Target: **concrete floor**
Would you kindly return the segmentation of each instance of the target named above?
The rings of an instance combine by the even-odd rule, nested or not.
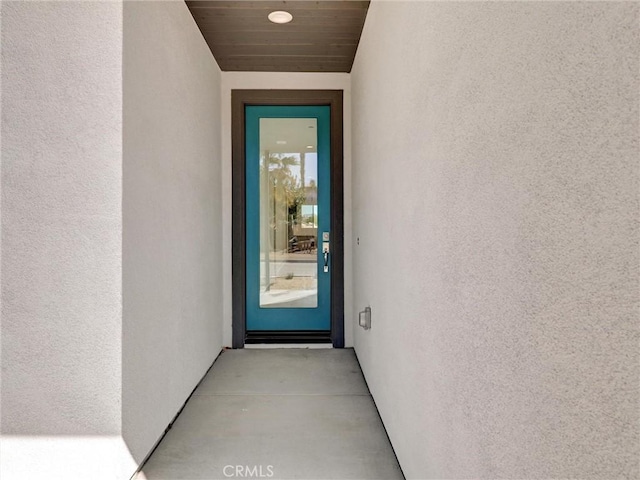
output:
[[[399,479],[403,477],[352,349],[246,349],[225,351],[217,360],[172,427],[136,478],[154,480],[249,478],[293,479]]]

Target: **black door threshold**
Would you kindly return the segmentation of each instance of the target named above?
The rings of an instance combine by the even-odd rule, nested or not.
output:
[[[249,331],[246,333],[245,344],[276,344],[280,343],[284,344],[291,343],[332,343],[330,331]]]

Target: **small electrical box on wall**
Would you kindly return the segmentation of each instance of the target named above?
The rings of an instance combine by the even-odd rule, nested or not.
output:
[[[368,305],[363,311],[359,312],[359,325],[365,329],[366,330],[370,329],[371,327],[371,309]]]

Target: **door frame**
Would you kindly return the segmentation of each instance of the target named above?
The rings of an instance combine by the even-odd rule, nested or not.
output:
[[[330,221],[331,243],[331,329],[328,335],[305,334],[304,332],[263,332],[258,339],[251,339],[263,343],[305,343],[323,341],[330,341],[335,348],[344,348],[344,216],[343,137],[343,90],[239,90],[235,89],[231,91],[232,113],[232,305],[232,348],[243,348],[248,339],[246,328],[246,263],[245,162],[245,106],[288,105],[317,106],[322,105],[330,107],[331,175],[331,217]]]

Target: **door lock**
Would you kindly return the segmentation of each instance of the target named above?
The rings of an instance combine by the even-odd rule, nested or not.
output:
[[[322,243],[322,249],[324,260],[324,271],[326,274],[329,270],[329,257],[330,247],[329,236],[329,232],[323,232],[322,237],[323,242]]]

